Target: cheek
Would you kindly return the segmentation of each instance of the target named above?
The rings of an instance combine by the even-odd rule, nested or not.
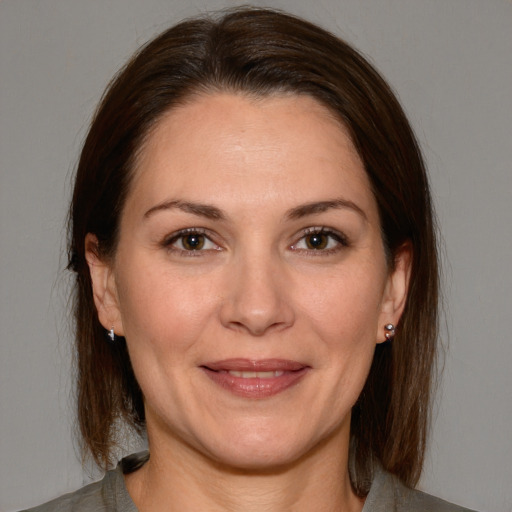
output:
[[[130,271],[129,267],[118,277],[118,297],[125,336],[129,345],[150,346],[153,352],[163,351],[168,355],[173,352],[177,355],[196,341],[215,308],[214,300],[211,293],[207,293],[201,285],[201,280],[187,279],[175,272],[170,272],[163,269],[154,269],[148,266],[143,275]]]
[[[384,284],[382,274],[369,267],[361,270],[353,268],[336,272],[327,273],[323,278],[316,277],[305,284],[301,294],[301,308],[304,315],[308,317],[311,323],[329,339],[348,344],[353,343],[358,344],[368,342],[375,343],[376,326],[379,319]]]
[[[379,321],[384,281],[381,273],[368,266],[360,271],[354,268],[349,272],[332,273],[329,279],[316,282],[323,282],[322,290],[309,286],[317,292],[306,295],[301,305],[309,326],[314,330],[316,338],[323,341],[315,347],[318,362],[329,374],[335,383],[332,387],[331,405],[336,410],[345,410],[347,406],[351,407],[357,399],[364,385],[372,362],[376,344],[377,325]]]

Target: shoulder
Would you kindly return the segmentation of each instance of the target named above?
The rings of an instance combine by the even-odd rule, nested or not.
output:
[[[74,492],[65,495],[39,506],[27,510],[22,512],[57,512],[88,511],[88,510],[101,512],[109,510],[102,503],[102,488],[103,480],[89,485],[88,485]]]
[[[409,489],[403,486],[403,493],[401,497],[399,510],[410,511],[427,512],[475,512],[466,508],[446,501],[423,492],[417,490]]]
[[[362,512],[387,512],[391,511],[398,512],[474,512],[468,509],[448,502],[420,491],[406,487],[398,478],[380,469],[379,469],[376,474]]]
[[[74,492],[62,496],[45,504],[27,510],[22,512],[119,512],[138,512],[128,493],[125,486],[124,481],[122,463],[116,469],[107,472],[102,480],[88,485]]]

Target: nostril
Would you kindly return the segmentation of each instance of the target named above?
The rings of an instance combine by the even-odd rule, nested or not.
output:
[[[243,321],[231,322],[227,325],[227,327],[238,332],[246,332],[256,337],[260,337],[272,332],[287,328],[290,324],[286,322],[256,322],[252,320]]]

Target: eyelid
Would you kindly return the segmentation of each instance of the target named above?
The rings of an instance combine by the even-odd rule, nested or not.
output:
[[[334,253],[350,245],[347,237],[344,233],[332,228],[323,226],[312,226],[303,229],[294,237],[295,241],[288,247],[295,251],[317,255],[325,255]],[[178,230],[165,237],[161,243],[162,246],[171,252],[186,256],[200,256],[209,252],[222,250],[222,246],[215,240],[218,237],[208,229],[200,227],[191,227]],[[216,247],[203,249],[189,250],[173,246],[180,238],[194,234],[203,236]],[[315,234],[323,234],[330,238],[336,242],[336,246],[324,249],[310,249],[297,247],[302,240],[309,235]]]
[[[290,247],[292,250],[310,253],[320,255],[331,254],[340,250],[344,247],[348,247],[350,244],[347,236],[338,230],[323,226],[313,226],[304,229],[300,232],[294,243]],[[313,235],[315,234],[323,234],[331,238],[337,242],[337,247],[326,249],[305,249],[296,247],[303,239],[309,235]]]
[[[316,227],[310,227],[303,230],[302,237],[311,234],[326,234],[332,236],[342,244],[348,244],[348,239],[346,235],[342,232],[333,228],[328,227],[324,226],[320,226]]]
[[[215,237],[210,230],[203,228],[193,227],[191,228],[187,228],[181,229],[165,237],[161,245],[165,247],[169,251],[188,256],[199,256],[203,253],[208,252],[221,250],[222,248],[214,239]],[[190,250],[178,248],[173,246],[179,239],[188,235],[194,235],[194,234],[203,236],[217,247],[213,249],[206,249]]]

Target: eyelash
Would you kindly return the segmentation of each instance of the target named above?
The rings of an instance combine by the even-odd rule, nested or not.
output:
[[[164,240],[162,245],[170,251],[182,256],[195,257],[202,255],[200,253],[207,251],[217,251],[221,249],[211,238],[208,234],[208,231],[202,228],[187,228],[174,233],[169,237]],[[188,236],[192,236],[194,235],[199,236],[204,238],[203,243],[214,244],[214,248],[203,249],[202,246],[197,250],[183,248],[173,247],[181,238],[183,245],[183,239]]]
[[[324,227],[312,227],[304,230],[299,240],[292,245],[291,248],[296,251],[304,252],[311,255],[326,256],[336,253],[344,247],[349,247],[349,242],[346,236],[342,233],[332,229]],[[308,237],[313,235],[325,235],[328,239],[327,244],[333,241],[337,244],[333,247],[319,249],[307,248],[301,248],[297,246]]]
[[[346,236],[342,233],[325,227],[311,227],[303,230],[299,239],[289,247],[294,251],[299,251],[311,255],[329,255],[338,252],[343,247],[348,247],[349,243]],[[201,256],[201,253],[221,250],[221,247],[214,242],[206,229],[200,228],[187,228],[174,233],[164,240],[162,245],[170,251],[182,256],[193,257]],[[321,248],[315,249],[298,247],[307,237],[313,235],[324,235],[330,240],[327,240],[327,247],[333,240],[336,244],[336,247]],[[181,239],[183,244],[183,239],[188,236],[195,235],[203,237],[202,243],[211,244],[215,247],[203,249],[203,245],[198,249],[189,249],[176,247],[173,245]]]

